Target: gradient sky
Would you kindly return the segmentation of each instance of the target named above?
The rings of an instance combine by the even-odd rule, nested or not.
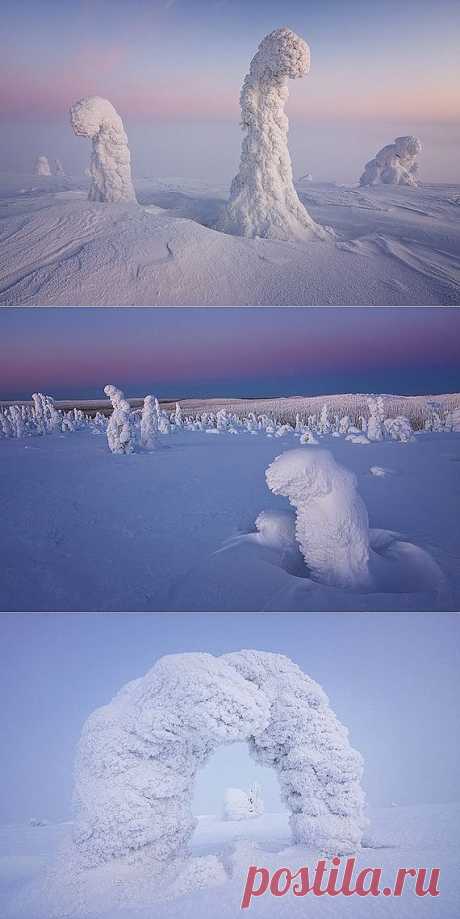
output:
[[[309,395],[348,392],[380,392],[404,394],[435,394],[460,391],[460,310],[449,308],[261,308],[89,309],[5,309],[0,311],[0,399],[27,398],[38,389],[57,398],[99,398],[108,382],[121,386],[129,396],[141,396],[152,391],[160,397]]]
[[[364,786],[371,805],[445,803],[458,800],[459,734],[455,720],[460,684],[459,617],[454,615],[374,614],[319,614],[301,615],[75,615],[5,614],[0,617],[0,698],[5,701],[0,712],[2,752],[0,759],[0,823],[43,817],[53,820],[69,817],[71,810],[73,762],[82,724],[92,710],[107,703],[123,684],[144,674],[162,654],[202,651],[219,654],[247,647],[287,654],[324,688],[338,717],[349,728],[351,743],[364,755]],[[228,785],[246,786],[252,779],[260,779],[268,810],[282,810],[276,778],[272,770],[260,770],[250,758],[244,744],[219,749],[198,777],[194,803],[195,813],[220,813],[224,788]]]
[[[454,169],[460,112],[458,39],[460,31],[460,7],[457,0],[387,0],[379,5],[367,0],[282,0],[90,0],[3,0],[2,23],[5,39],[0,67],[0,119],[7,128],[0,151],[0,168],[24,170],[37,151],[33,145],[39,140],[44,153],[64,156],[69,170],[83,167],[87,143],[72,137],[68,123],[68,104],[83,95],[107,95],[125,119],[131,142],[135,174],[144,174],[148,168],[166,173],[169,154],[171,176],[181,165],[184,132],[193,140],[187,154],[189,172],[208,176],[209,149],[232,155],[213,169],[215,176],[230,177],[235,170],[239,141],[239,89],[250,60],[264,34],[286,24],[307,39],[312,51],[311,73],[303,80],[291,82],[289,109],[293,131],[292,142],[299,170],[319,172],[322,158],[332,165],[338,145],[352,148],[357,135],[362,148],[361,165],[398,133],[421,133],[426,139],[425,175],[439,181]],[[310,134],[322,137],[322,156],[318,155]],[[348,172],[342,168],[334,178],[347,181]],[[438,165],[432,152],[434,130]],[[354,120],[354,128],[347,130],[345,119]],[[180,126],[183,137],[180,144],[175,127]],[[220,126],[224,121],[232,125],[231,132]]]

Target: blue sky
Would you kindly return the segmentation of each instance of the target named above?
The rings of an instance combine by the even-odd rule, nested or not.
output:
[[[365,756],[364,784],[371,804],[443,803],[458,800],[459,737],[456,716],[460,683],[460,617],[448,614],[350,614],[321,614],[295,615],[137,615],[33,615],[5,614],[0,617],[0,695],[4,702],[0,715],[2,754],[0,761],[0,822],[28,820],[32,815],[56,820],[70,815],[74,753],[83,722],[93,709],[106,703],[124,683],[145,673],[162,654],[201,651],[218,654],[243,648],[255,648],[287,654],[324,687],[338,716],[349,729],[352,743]],[[261,779],[268,809],[281,809],[276,779],[270,771],[258,772],[243,745],[219,749],[198,778],[194,805],[196,813],[220,813],[223,791],[228,784],[245,784],[255,778]]]
[[[460,391],[460,310],[449,308],[269,308],[125,309],[10,309],[0,311],[0,398],[27,398],[38,389],[57,398],[101,398],[104,386],[110,381],[126,390],[127,395],[140,396],[153,391],[160,397],[312,395],[345,392],[379,392],[406,394],[433,394]]]

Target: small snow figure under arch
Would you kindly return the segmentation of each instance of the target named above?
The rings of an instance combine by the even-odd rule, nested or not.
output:
[[[34,174],[40,176],[51,176],[51,172],[48,159],[43,155],[39,155],[36,160],[34,170]]]
[[[380,183],[394,185],[418,186],[418,167],[417,156],[422,150],[422,145],[419,139],[413,136],[402,136],[395,139],[394,143],[386,146],[379,151],[374,159],[368,162],[360,179],[360,186],[367,186]]]
[[[245,77],[240,96],[242,124],[245,135],[243,140],[239,172],[232,182],[229,201],[220,218],[218,229],[231,234],[249,237],[261,237],[285,240],[315,236],[326,238],[328,232],[314,222],[300,201],[294,187],[291,162],[288,147],[288,120],[284,110],[288,95],[288,80],[302,77],[308,72],[310,64],[310,51],[306,42],[287,27],[274,30],[264,38],[250,64],[250,71]]]
[[[111,103],[106,99],[96,96],[81,99],[70,108],[71,122],[75,135],[92,138],[92,152],[90,164],[91,183],[88,197],[90,201],[108,202],[135,201],[136,199],[131,177],[130,156],[127,136],[124,129],[122,120]]]

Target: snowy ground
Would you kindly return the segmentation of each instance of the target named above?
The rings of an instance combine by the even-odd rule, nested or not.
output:
[[[412,188],[384,186],[362,189],[356,187],[304,182],[297,187],[301,198],[314,220],[335,229],[335,241],[285,242],[230,236],[212,229],[229,189],[180,179],[143,179],[135,182],[139,204],[106,205],[87,202],[87,180],[54,177],[18,176],[0,175],[0,305],[331,305],[452,305],[460,303],[460,186],[435,185]]]
[[[278,438],[242,432],[238,436],[185,430],[162,438],[159,449],[127,455],[109,454],[105,434],[85,430],[71,433],[3,440],[0,445],[0,501],[3,521],[0,529],[1,607],[4,611],[183,611],[460,610],[460,529],[458,525],[460,459],[460,433],[418,433],[413,442],[354,443],[335,436],[320,437],[320,444],[330,450],[338,462],[355,472],[377,544],[382,541],[381,530],[401,534],[405,575],[401,584],[383,579],[379,592],[335,589],[312,580],[300,553],[264,543],[255,533],[255,520],[262,510],[289,512],[288,499],[270,493],[265,481],[265,470],[276,456],[300,444],[293,433]]]
[[[7,919],[62,919],[153,919],[193,919],[200,915],[232,919],[242,915],[240,906],[248,865],[254,864],[272,869],[287,866],[294,870],[305,865],[314,867],[320,854],[291,844],[287,814],[268,814],[251,820],[226,823],[214,817],[201,817],[191,845],[192,860],[188,874],[183,862],[173,876],[165,863],[159,876],[148,857],[130,865],[115,862],[104,869],[93,869],[84,873],[74,888],[63,870],[65,898],[57,912],[55,896],[50,907],[46,899],[56,880],[44,880],[48,866],[52,866],[71,829],[70,823],[33,828],[17,825],[0,827],[0,914]],[[398,919],[453,919],[460,907],[460,881],[458,873],[460,804],[442,805],[396,806],[369,810],[370,825],[365,848],[358,854],[357,869],[370,866],[383,868],[382,883],[392,885],[399,867],[421,867],[440,868],[439,897],[415,897],[409,878],[403,897],[316,897],[296,898],[291,894],[277,899],[268,894],[252,901],[249,915],[272,917],[310,916],[315,917],[394,917]],[[175,891],[167,887],[170,877],[175,877]]]

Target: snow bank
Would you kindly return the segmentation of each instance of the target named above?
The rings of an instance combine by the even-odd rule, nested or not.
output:
[[[367,186],[379,183],[395,185],[418,186],[418,168],[417,155],[423,150],[420,140],[413,136],[402,136],[395,139],[394,143],[383,147],[377,154],[375,158],[367,163],[360,179],[360,186]]]
[[[37,157],[35,164],[34,171],[34,175],[46,176],[50,176],[51,172],[48,160],[46,156],[41,155]]]
[[[350,746],[345,728],[337,720],[322,689],[285,656],[256,651],[243,651],[217,657],[199,652],[162,657],[145,676],[126,685],[108,705],[95,711],[85,723],[79,745],[76,768],[74,844],[82,865],[93,866],[146,849],[154,860],[165,860],[184,854],[197,822],[190,811],[195,774],[219,745],[246,740],[256,760],[277,770],[284,798],[292,813],[291,824],[295,839],[332,852],[352,852],[359,847],[365,823],[361,783],[362,759]]]
[[[288,120],[284,110],[288,95],[288,80],[302,77],[308,72],[310,64],[309,48],[305,41],[285,26],[275,30],[264,38],[251,62],[249,71],[244,80],[240,96],[242,125],[245,135],[243,140],[239,172],[233,180],[230,192],[230,199],[221,216],[218,228],[227,233],[249,237],[262,237],[276,239],[308,238],[314,235],[325,238],[328,233],[314,222],[300,201],[294,188],[291,162],[288,147]]]
[[[307,447],[288,451],[277,457],[266,471],[267,485],[276,494],[285,495],[296,510],[296,536],[313,579],[334,587],[356,588],[365,587],[369,582],[369,530],[367,510],[363,501],[358,493],[355,475],[337,463],[329,451],[314,447]]]
[[[111,103],[107,100],[98,96],[82,98],[70,108],[71,122],[75,135],[92,138],[92,152],[90,164],[91,183],[88,197],[90,201],[111,202],[136,200],[135,194],[131,178],[130,153],[127,136],[124,129],[122,120]]]

